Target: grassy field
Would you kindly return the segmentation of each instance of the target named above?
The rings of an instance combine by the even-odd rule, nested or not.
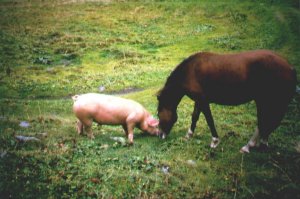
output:
[[[199,1],[118,1],[109,0],[89,1],[55,0],[41,1],[0,0],[0,198],[212,198],[216,199],[229,198],[300,198],[300,95],[296,94],[281,125],[271,136],[269,141],[270,149],[266,152],[253,151],[249,154],[242,154],[238,151],[249,139],[256,127],[256,108],[253,102],[237,107],[212,105],[212,111],[221,142],[217,149],[211,150],[209,146],[211,135],[204,118],[200,117],[194,138],[187,140],[183,137],[190,125],[193,102],[185,97],[178,108],[178,119],[168,139],[164,140],[144,134],[135,128],[134,146],[124,146],[110,137],[125,137],[120,126],[93,126],[96,139],[90,140],[86,137],[77,135],[75,128],[76,119],[72,112],[72,95],[89,92],[100,92],[119,95],[138,101],[155,115],[157,105],[156,94],[176,65],[191,54],[200,51],[208,51],[226,53],[257,49],[270,49],[285,57],[296,69],[300,80],[300,21],[299,0],[268,0],[246,1],[238,0],[216,1],[205,0]],[[15,135],[34,136],[42,141],[19,142],[15,139]],[[25,128],[21,124],[29,124]]]

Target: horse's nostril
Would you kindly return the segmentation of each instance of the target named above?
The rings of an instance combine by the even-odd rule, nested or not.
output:
[[[159,136],[161,139],[165,139],[166,137],[166,133],[162,132],[160,132]]]

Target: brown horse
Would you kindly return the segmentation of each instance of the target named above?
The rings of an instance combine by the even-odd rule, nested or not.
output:
[[[190,129],[188,130],[187,137],[191,137],[195,129],[197,120],[199,119],[200,112],[203,112],[212,134],[211,148],[215,148],[219,143],[219,139],[209,105],[210,103],[214,103],[224,105],[239,105],[254,100],[257,107],[257,127],[256,131],[248,143],[241,150],[241,152],[249,152],[249,147],[259,146],[260,141],[262,145],[267,146],[267,141],[270,133],[278,127],[296,90],[296,71],[289,65],[287,61],[269,50],[259,50],[235,54],[229,54],[225,55],[203,52],[194,54],[180,63],[170,75],[157,97],[158,101],[158,116],[160,120],[160,137],[165,138],[177,120],[176,108],[185,94],[195,102]]]

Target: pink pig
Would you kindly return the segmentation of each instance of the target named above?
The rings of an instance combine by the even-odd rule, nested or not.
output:
[[[73,110],[76,116],[79,120],[77,123],[77,130],[79,134],[83,134],[83,128],[87,133],[88,137],[92,139],[94,138],[91,127],[93,122],[94,121],[100,124],[113,125],[122,125],[125,132],[128,137],[130,144],[133,144],[133,130],[135,126],[142,130],[147,132],[153,135],[158,135],[159,131],[157,127],[159,123],[158,120],[154,119],[148,111],[140,104],[132,100],[122,98],[108,95],[92,93],[87,93],[89,94],[76,95],[72,97],[73,101],[74,99]]]

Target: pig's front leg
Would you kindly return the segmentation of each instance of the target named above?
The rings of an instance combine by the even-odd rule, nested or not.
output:
[[[134,138],[133,134],[136,121],[136,113],[131,113],[133,114],[130,114],[126,120],[126,124],[128,136],[129,144],[131,144],[132,146],[133,142],[133,136]]]
[[[126,123],[126,125],[122,125],[123,128],[125,133],[126,137],[128,137],[129,144],[132,145],[133,143],[133,132],[134,126],[132,127],[129,123],[129,128],[133,130],[128,131],[128,127]],[[129,133],[130,132],[132,133]]]
[[[126,137],[128,137],[128,133],[127,124],[122,125],[123,128],[125,133]]]
[[[128,124],[127,125],[127,134],[130,146],[131,145],[133,144],[133,139],[134,135],[133,137],[134,125],[135,127],[134,123],[130,123]]]

